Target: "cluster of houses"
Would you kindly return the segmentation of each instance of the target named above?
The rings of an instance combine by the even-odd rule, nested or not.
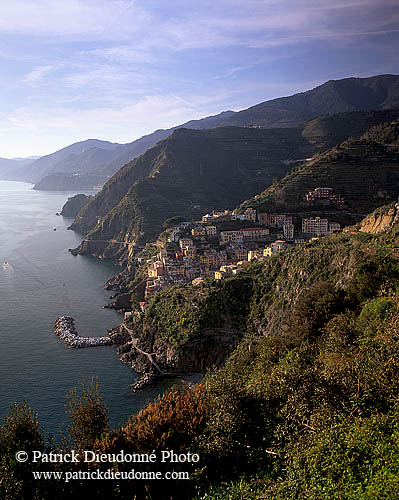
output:
[[[340,230],[340,224],[321,217],[303,218],[301,228],[295,231],[292,215],[260,212],[252,208],[247,208],[243,214],[236,214],[230,210],[216,211],[204,215],[200,221],[192,222],[181,222],[169,230],[168,242],[161,248],[156,256],[147,261],[147,273],[145,293],[146,300],[158,291],[176,284],[192,283],[197,284],[208,277],[219,279],[240,273],[252,260],[267,258],[284,251],[289,247]],[[332,194],[331,188],[315,188],[324,192]],[[226,223],[234,221],[233,228],[226,229]]]

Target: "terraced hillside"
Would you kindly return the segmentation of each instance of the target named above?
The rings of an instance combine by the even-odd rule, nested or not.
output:
[[[210,210],[220,208],[232,208],[244,198],[260,191],[263,187],[271,184],[274,178],[283,176],[290,167],[283,161],[293,157],[304,158],[315,150],[301,135],[301,129],[282,129],[270,130],[231,127],[199,131],[181,129],[120,170],[104,187],[102,191],[81,211],[71,228],[83,232],[89,231],[88,238],[94,240],[122,239],[128,241],[152,241],[162,230],[162,222],[172,216],[180,215],[188,219],[198,217]]]
[[[288,172],[292,166],[288,160],[302,160],[350,133],[364,132],[368,126],[398,117],[398,111],[389,111],[346,113],[335,116],[320,118],[307,123],[303,128],[279,129],[263,129],[230,127],[199,131],[179,129],[170,137],[128,164],[112,177],[102,190],[80,213],[71,227],[75,230],[89,234],[88,238],[92,240],[106,240],[115,239],[132,242],[154,240],[161,230],[162,222],[171,216],[180,215],[188,219],[198,217],[209,210],[220,208],[231,208],[249,195],[254,195]],[[82,251],[98,255],[104,252],[104,245],[85,244]],[[320,169],[320,177],[329,173]],[[299,190],[298,199],[304,194]],[[326,177],[321,184],[328,182]],[[347,124],[340,128],[340,123]]]
[[[332,187],[336,193],[344,197],[347,208],[352,211],[367,213],[386,203],[397,199],[399,191],[399,120],[392,123],[375,127],[358,139],[351,138],[326,152],[315,156],[312,160],[296,168],[277,183],[267,189],[259,195],[245,202],[240,207],[240,211],[251,206],[263,211],[279,209],[283,206],[287,210],[295,212],[302,211],[309,208],[304,196],[309,191],[317,187]]]

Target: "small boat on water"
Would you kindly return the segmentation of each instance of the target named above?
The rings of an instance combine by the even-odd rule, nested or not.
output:
[[[8,263],[9,262],[5,261],[3,262],[3,266],[9,265],[8,264]]]

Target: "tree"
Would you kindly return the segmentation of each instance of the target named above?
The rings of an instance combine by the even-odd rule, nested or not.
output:
[[[109,423],[108,410],[98,390],[98,379],[93,377],[90,381],[86,382],[83,378],[79,381],[78,385],[69,392],[69,400],[66,405],[71,420],[71,424],[68,428],[69,435],[72,439],[77,450],[90,450],[96,439],[100,438],[103,433],[108,430]]]
[[[44,433],[38,422],[36,414],[28,407],[26,401],[22,404],[15,403],[10,409],[9,415],[4,418],[4,423],[0,427],[0,497],[8,500],[31,499],[35,498],[36,487],[32,475],[31,452],[34,450],[43,451],[44,447]],[[16,452],[27,452],[28,460],[25,462],[19,462],[16,458]]]

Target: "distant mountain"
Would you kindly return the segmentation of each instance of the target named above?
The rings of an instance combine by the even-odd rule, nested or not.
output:
[[[7,159],[3,158],[0,158],[0,168],[11,168],[13,164],[14,165],[16,164],[16,160]]]
[[[32,162],[40,158],[40,156],[31,156],[29,157],[24,158],[22,157],[17,157],[11,159],[17,161],[22,162]]]
[[[390,109],[399,108],[399,75],[380,75],[367,78],[349,78],[341,80],[332,80],[309,91],[264,102],[239,112],[226,111],[219,114],[198,120],[193,120],[167,130],[158,130],[126,145],[124,150],[120,157],[110,163],[104,170],[107,174],[112,175],[123,165],[141,154],[161,140],[169,136],[178,128],[187,128],[198,130],[218,127],[233,126],[245,127],[254,126],[265,128],[282,128],[298,126],[307,121],[325,115],[357,111]]]
[[[100,189],[104,181],[104,176],[93,173],[82,174],[60,173],[53,173],[48,175],[36,184],[34,185],[33,189],[47,191],[70,191],[91,190],[97,187]]]
[[[166,139],[178,128],[188,128],[196,130],[228,126],[274,128],[298,127],[307,121],[321,116],[344,112],[371,110],[379,110],[399,108],[399,75],[380,75],[367,78],[348,78],[341,80],[332,80],[309,91],[264,102],[239,112],[228,111],[198,120],[194,120],[167,130],[158,130],[128,144],[115,144],[104,141],[92,140],[83,141],[41,158],[27,168],[15,172],[15,179],[36,182],[42,180],[48,175],[57,173],[58,186],[62,185],[62,174],[77,173],[94,174],[100,177],[100,185],[127,163],[140,155],[160,141]],[[65,175],[65,186],[69,185],[69,176]],[[53,183],[51,178],[43,184],[49,186]]]
[[[391,123],[378,125],[372,128],[359,139],[351,138],[337,146],[323,153],[317,155],[310,161],[296,168],[279,181],[251,199],[241,204],[240,211],[252,207],[264,212],[273,212],[283,210],[294,213],[308,210],[325,212],[331,210],[337,211],[336,206],[310,207],[305,198],[306,193],[318,187],[332,187],[335,193],[344,197],[346,207],[351,212],[367,213],[386,203],[397,200],[399,191],[399,119]]]
[[[110,176],[103,172],[102,170],[108,162],[117,157],[121,148],[119,144],[117,148],[111,149],[106,149],[94,147],[89,148],[80,153],[71,153],[55,164],[48,167],[43,172],[42,165],[39,166],[41,174],[35,172],[35,176],[40,177],[40,179],[35,185],[35,190],[59,190],[82,189],[89,189],[96,185],[102,186]],[[39,165],[32,165],[31,169],[37,168]]]
[[[51,154],[42,157],[35,161],[27,168],[23,170],[24,180],[31,182],[37,182],[44,177],[52,173],[69,172],[69,173],[80,172],[88,172],[97,168],[99,164],[104,166],[113,157],[112,153],[116,151],[122,145],[106,141],[102,141],[95,139],[90,139],[84,141],[78,142],[66,147]]]
[[[91,139],[73,144],[60,150],[20,166],[28,167],[15,170],[7,170],[7,175],[14,180],[21,180],[36,183],[35,189],[43,189],[68,190],[73,186],[78,189],[87,189],[96,184],[102,185],[116,172],[124,165],[141,154],[161,140],[172,134],[175,129],[185,127],[196,129],[204,129],[216,126],[221,121],[231,116],[235,112],[227,111],[215,116],[211,116],[200,120],[194,120],[167,130],[160,130],[127,144],[121,144]],[[2,174],[2,170],[0,165],[0,178],[5,178]],[[72,180],[71,174],[80,174]],[[91,181],[90,176],[94,176]]]
[[[5,180],[21,180],[17,178],[23,170],[34,162],[38,157],[32,157],[30,158],[16,158],[10,159],[0,158],[0,179]]]
[[[290,127],[295,126],[307,120],[324,115],[352,111],[377,110],[399,108],[399,75],[380,75],[367,78],[348,78],[340,80],[331,80],[311,90],[286,97],[270,100],[251,107],[225,119],[220,126],[246,126],[253,125],[267,128],[280,127]]]
[[[140,155],[160,141],[165,139],[171,135],[176,129],[183,128],[187,128],[195,130],[200,130],[217,127],[226,119],[234,115],[234,111],[226,111],[216,115],[197,120],[192,120],[181,125],[166,130],[162,129],[156,131],[132,142],[132,143],[124,145],[120,155],[106,166],[102,171],[104,174],[113,175],[119,168]]]

